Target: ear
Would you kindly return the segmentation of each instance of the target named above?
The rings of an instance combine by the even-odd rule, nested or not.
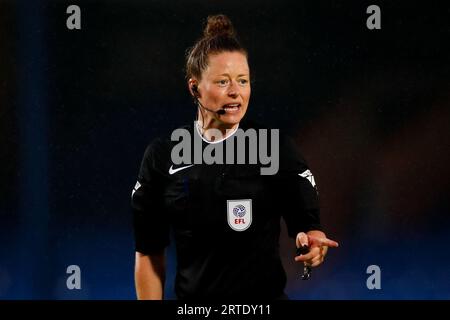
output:
[[[188,81],[188,88],[190,92],[193,97],[199,97],[200,95],[198,91],[198,81],[194,78],[190,78]],[[197,91],[195,91],[194,87],[197,87]]]

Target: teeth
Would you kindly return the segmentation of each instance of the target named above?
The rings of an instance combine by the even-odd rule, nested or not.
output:
[[[229,104],[224,106],[226,107],[224,108],[233,108],[234,109],[238,107],[240,105],[238,104]]]

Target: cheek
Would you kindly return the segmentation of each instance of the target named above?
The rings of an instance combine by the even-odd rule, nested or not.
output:
[[[245,100],[246,101],[248,102],[250,98],[251,93],[251,89],[249,87],[248,91],[246,91],[243,95],[243,96]]]
[[[212,102],[219,102],[225,95],[226,97],[226,92],[222,92],[225,90],[221,90],[216,88],[208,91],[207,95],[207,99],[211,101]]]

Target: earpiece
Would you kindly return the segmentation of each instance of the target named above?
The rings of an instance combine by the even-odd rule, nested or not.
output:
[[[193,84],[191,88],[192,88],[192,92],[193,92],[195,97],[197,97],[199,95],[198,90],[198,88],[196,84]]]
[[[222,115],[226,113],[226,112],[224,109],[214,110],[209,109],[205,107],[200,103],[199,99],[200,95],[199,96],[198,88],[196,84],[193,84],[191,87],[192,93],[193,91],[193,96],[196,104],[197,104],[202,108],[208,111],[213,113],[217,113],[218,115]]]

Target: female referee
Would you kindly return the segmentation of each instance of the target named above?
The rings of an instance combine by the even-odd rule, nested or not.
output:
[[[177,262],[175,290],[178,299],[191,300],[248,299],[263,299],[267,300],[286,299],[284,291],[286,279],[279,252],[280,218],[285,219],[289,236],[295,239],[297,247],[308,246],[309,252],[293,257],[298,262],[310,267],[316,267],[322,263],[329,247],[338,247],[337,243],[327,238],[320,226],[318,201],[313,176],[290,138],[281,136],[279,140],[279,170],[274,175],[261,175],[260,165],[252,163],[237,164],[221,163],[206,164],[193,162],[189,165],[176,165],[171,157],[174,143],[170,138],[154,140],[146,149],[141,165],[136,185],[132,193],[136,258],[135,265],[135,285],[138,299],[162,300],[164,296],[165,268],[165,251],[170,239],[175,239]],[[249,104],[251,90],[247,51],[239,44],[230,21],[225,15],[209,16],[203,37],[197,41],[187,54],[186,69],[189,90],[198,108],[197,122],[184,128],[195,138],[199,138],[202,150],[211,145],[217,146],[236,139],[238,128],[243,130],[261,128],[243,119]],[[253,146],[247,143],[245,151],[250,152]],[[221,138],[211,132],[222,132]]]

